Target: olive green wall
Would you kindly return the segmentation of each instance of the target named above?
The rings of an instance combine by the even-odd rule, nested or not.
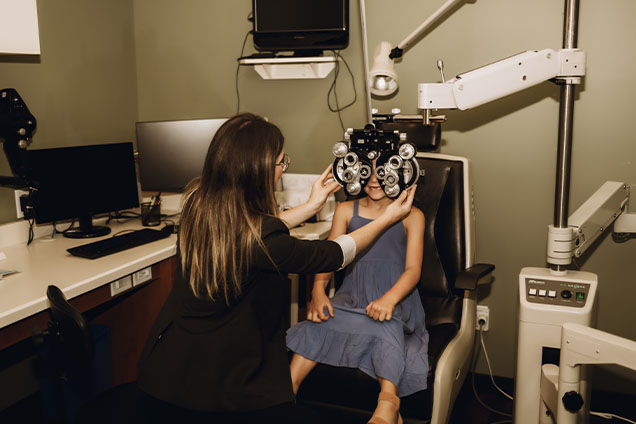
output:
[[[74,145],[124,141],[134,141],[135,133],[134,123],[137,115],[137,100],[132,3],[128,0],[101,1],[97,0],[66,0],[62,1],[37,1],[41,50],[41,56],[0,56],[0,88],[15,88],[38,121],[31,148],[36,149]],[[0,223],[16,220],[13,191],[5,188],[0,188]],[[10,170],[3,152],[0,156],[0,175],[10,175]]]
[[[235,75],[238,56],[249,24],[250,1],[192,0],[141,0],[109,2],[65,1],[39,3],[42,52],[40,63],[5,63],[0,57],[0,85],[17,87],[40,122],[33,146],[76,144],[134,137],[134,121],[232,116],[236,111]],[[480,302],[491,307],[490,331],[484,335],[495,375],[514,376],[518,273],[524,266],[545,266],[547,225],[553,221],[558,115],[558,89],[550,82],[466,112],[451,111],[443,128],[442,152],[472,158],[477,222],[477,261],[496,264],[494,284],[480,292]],[[607,179],[636,184],[636,119],[636,81],[632,76],[636,58],[626,41],[636,39],[636,3],[628,0],[605,2],[583,0],[580,7],[579,46],[588,52],[587,75],[576,95],[570,214]],[[402,89],[389,100],[373,99],[373,105],[385,113],[398,106],[404,113],[416,113],[417,82],[439,82],[436,59],[444,59],[446,78],[526,50],[562,47],[563,0],[476,0],[462,5],[430,31],[396,65]],[[343,135],[337,116],[327,109],[327,94],[334,74],[323,80],[263,80],[248,66],[239,69],[240,110],[262,114],[281,127],[287,139],[286,149],[292,158],[291,172],[317,173],[332,161],[330,146]],[[633,301],[636,297],[636,239],[620,244],[605,236],[585,259],[576,261],[581,269],[599,274],[599,328],[636,341]],[[367,0],[369,50],[382,40],[398,43],[444,2],[440,1],[396,0],[391,2]],[[355,105],[342,113],[345,127],[360,128],[366,121],[358,0],[351,0],[351,43],[342,53],[354,73],[358,99]],[[609,368],[606,376],[596,375],[599,388],[633,391],[636,375]],[[351,81],[343,66],[338,81],[339,100],[346,104],[353,96]],[[3,196],[0,210],[5,221],[14,207]],[[487,372],[483,355],[477,371]],[[248,37],[245,54],[254,51]]]
[[[135,0],[135,30],[137,46],[137,59],[139,114],[139,120],[154,120],[217,117],[229,117],[237,112],[237,99],[235,81],[237,62],[246,34],[253,26],[247,19],[251,11],[251,1],[190,0],[185,2],[176,2],[169,0]],[[263,80],[249,65],[239,68],[238,85],[240,96],[240,111],[248,111],[265,116],[280,127],[287,140],[286,149],[292,159],[291,172],[315,173],[323,170],[332,162],[331,147],[343,134],[336,114],[329,111],[327,104],[327,93],[333,81],[333,71],[326,79],[292,80]],[[343,122],[350,127],[363,125],[365,120],[364,88],[360,32],[356,1],[351,4],[352,36],[350,46],[341,52],[354,74],[358,100],[354,106],[342,112]],[[353,90],[350,76],[342,65],[337,85],[340,104],[345,104],[353,99]],[[247,40],[244,56],[254,52],[251,35]]]

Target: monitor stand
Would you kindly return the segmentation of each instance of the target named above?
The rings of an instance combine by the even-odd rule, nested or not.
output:
[[[110,228],[106,226],[94,226],[92,223],[92,215],[86,215],[79,217],[80,224],[79,228],[73,228],[68,230],[63,233],[64,237],[73,238],[87,238],[98,237],[106,235],[112,232]]]

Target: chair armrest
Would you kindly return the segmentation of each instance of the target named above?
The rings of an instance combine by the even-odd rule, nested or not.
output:
[[[471,290],[475,290],[478,285],[484,283],[483,278],[491,273],[496,267],[492,264],[476,264],[459,273],[456,278],[455,285],[455,289]]]

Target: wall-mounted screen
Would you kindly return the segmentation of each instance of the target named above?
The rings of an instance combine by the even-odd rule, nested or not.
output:
[[[324,50],[338,50],[347,47],[349,39],[349,0],[253,0],[254,44],[258,51],[293,51],[299,55],[315,55]]]

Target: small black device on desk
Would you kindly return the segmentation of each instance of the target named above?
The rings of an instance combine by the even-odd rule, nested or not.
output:
[[[95,259],[125,250],[155,241],[168,237],[174,232],[174,226],[168,225],[161,230],[157,230],[145,228],[120,235],[67,249],[70,254],[76,256],[91,259]]]

